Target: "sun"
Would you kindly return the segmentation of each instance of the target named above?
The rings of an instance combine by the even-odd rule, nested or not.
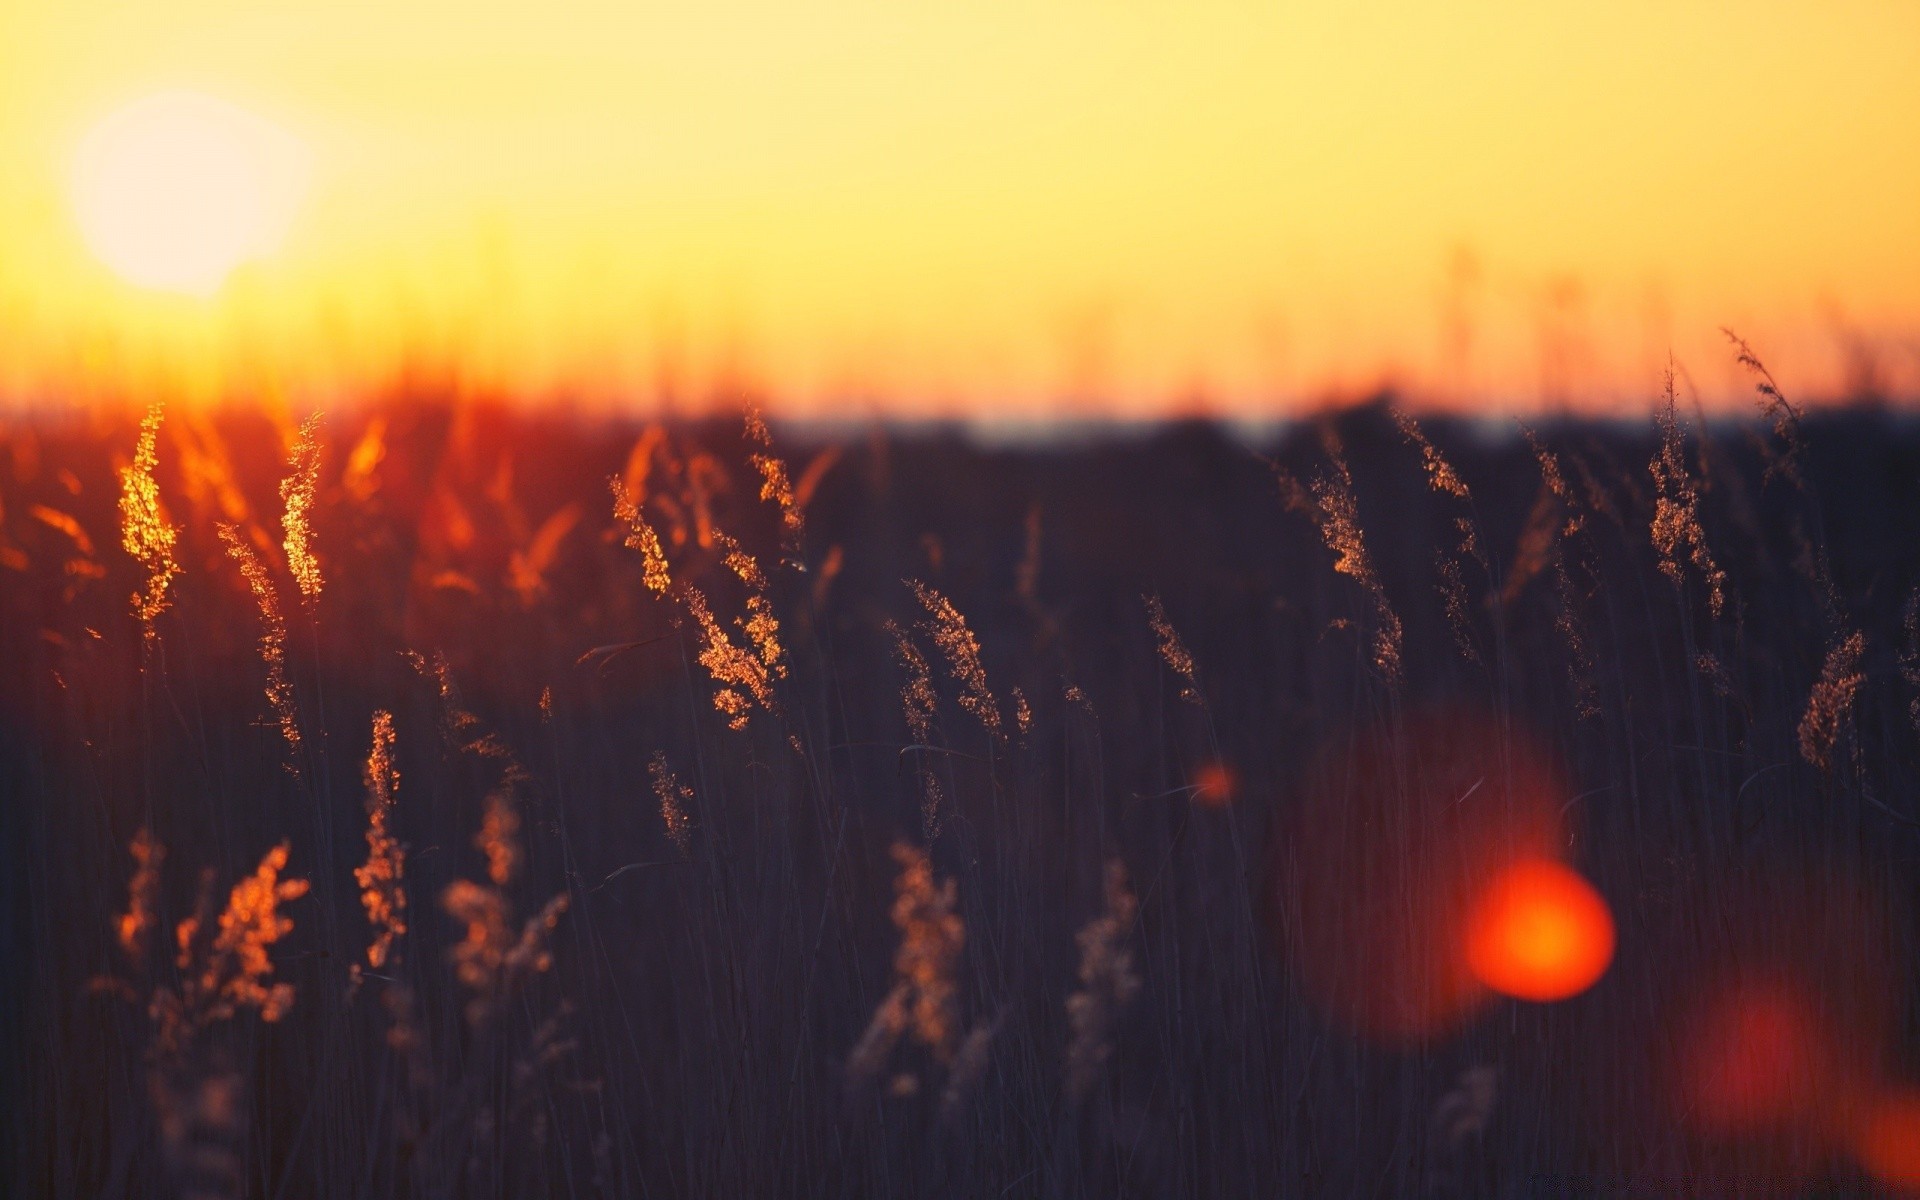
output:
[[[104,118],[81,140],[73,164],[71,205],[83,239],[94,254],[123,279],[141,287],[200,296],[212,295],[238,265],[271,253],[283,239],[305,187],[306,155],[297,140],[267,121],[222,100],[190,91],[167,91],[146,96]]]

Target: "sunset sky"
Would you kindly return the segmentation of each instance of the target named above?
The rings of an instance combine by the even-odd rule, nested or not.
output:
[[[385,3],[70,0],[0,5],[0,394],[45,405],[159,390],[193,396],[271,392],[329,403],[405,373],[528,398],[693,406],[748,386],[791,413],[1131,414],[1202,406],[1224,413],[1269,412],[1391,383],[1435,403],[1640,408],[1670,350],[1705,396],[1732,396],[1740,383],[1716,329],[1731,324],[1760,347],[1790,391],[1828,395],[1866,379],[1895,394],[1920,392],[1920,7],[1904,0],[1805,3],[1427,4],[1028,3],[896,4]],[[149,96],[207,97],[266,130],[287,173],[285,219],[196,291],[145,288],[103,257],[81,229],[87,203],[121,204],[78,166],[106,120]]]

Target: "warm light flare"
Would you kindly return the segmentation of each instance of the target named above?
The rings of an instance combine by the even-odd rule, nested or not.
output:
[[[1468,917],[1468,961],[1475,977],[1497,992],[1525,1000],[1552,1001],[1575,996],[1593,985],[1606,971],[1615,949],[1615,927],[1609,908],[1597,891],[1577,872],[1550,860],[1529,858],[1506,868],[1492,880]]]
[[[294,140],[251,114],[212,97],[180,90],[148,96],[109,115],[90,131],[78,149],[71,182],[73,211],[87,246],[122,278],[141,287],[199,295],[211,294],[242,262],[271,252],[285,232],[301,191],[301,152]]]

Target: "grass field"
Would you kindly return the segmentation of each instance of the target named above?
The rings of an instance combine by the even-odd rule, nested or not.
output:
[[[1433,1196],[1854,1194],[1920,1181],[1920,1020],[1911,911],[1920,879],[1920,429],[1873,410],[1703,423],[1669,395],[1647,420],[1493,428],[1400,418],[1384,401],[1299,425],[1273,445],[1248,446],[1200,423],[1063,444],[987,447],[936,430],[817,439],[739,419],[639,427],[418,398],[328,415],[302,430],[252,414],[149,413],[116,417],[9,419],[0,432],[0,864],[7,1189],[18,1196]],[[1592,880],[1617,922],[1617,953],[1595,986],[1552,1004],[1501,998],[1433,964],[1481,857],[1529,840]]]

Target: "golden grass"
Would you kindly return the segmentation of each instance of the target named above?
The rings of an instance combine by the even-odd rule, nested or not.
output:
[[[663,546],[657,533],[642,515],[637,492],[617,477],[608,481],[614,498],[614,515],[627,529],[623,544],[642,553],[644,583],[652,592],[663,595],[670,589],[672,581]]]
[[[363,775],[369,824],[365,836],[368,847],[367,860],[353,872],[361,893],[361,901],[375,935],[366,952],[368,965],[377,969],[387,964],[394,942],[407,932],[407,896],[404,884],[406,848],[391,833],[388,822],[397,798],[399,774],[392,760],[396,737],[391,713],[379,709],[372,717],[372,742]]]
[[[1156,638],[1156,648],[1163,665],[1182,681],[1180,698],[1199,707],[1205,707],[1197,683],[1195,663],[1190,653],[1167,617],[1161,597],[1149,594],[1143,598],[1147,611],[1149,625]]]
[[[1726,576],[1712,557],[1699,516],[1699,491],[1686,466],[1683,435],[1678,424],[1674,371],[1670,366],[1665,375],[1665,391],[1654,413],[1661,444],[1649,466],[1656,489],[1656,505],[1650,534],[1659,559],[1660,568],[1677,587],[1685,585],[1686,573],[1682,561],[1694,567],[1707,591],[1709,611],[1716,620],[1724,613]]]
[[[168,606],[167,595],[171,581],[181,570],[174,556],[178,530],[167,519],[154,473],[157,463],[157,437],[164,413],[161,404],[156,400],[144,414],[132,463],[120,471],[121,493],[119,505],[123,547],[147,572],[146,586],[132,595],[132,613],[141,624],[145,640],[150,644],[156,636],[154,621]]]
[[[1722,327],[1721,331],[1736,350],[1736,361],[1752,375],[1762,417],[1768,422],[1778,444],[1760,443],[1767,462],[1762,482],[1784,477],[1795,489],[1805,490],[1805,482],[1799,466],[1802,443],[1799,412],[1785,397],[1768,369],[1748,343],[1729,328]]]
[[[1821,676],[1812,689],[1797,732],[1801,756],[1822,773],[1830,768],[1833,749],[1852,710],[1856,694],[1865,679],[1858,668],[1865,649],[1865,636],[1856,630],[1829,648]]]
[[[779,507],[782,525],[782,547],[787,554],[798,556],[804,531],[803,508],[790,481],[786,462],[771,452],[771,436],[758,409],[750,404],[745,412],[745,435],[749,443],[759,448],[749,454],[749,462],[760,474],[763,482],[758,496],[762,502],[773,502]]]
[[[279,905],[305,895],[309,886],[306,880],[280,878],[289,857],[289,843],[282,841],[265,854],[254,872],[234,885],[212,929],[205,914],[205,888],[201,910],[176,927],[177,965],[183,975],[177,987],[161,986],[155,993],[149,1010],[156,1027],[154,1049],[156,1057],[179,1057],[197,1034],[215,1022],[228,1020],[240,1009],[253,1009],[267,1022],[277,1021],[294,1005],[295,991],[291,984],[275,980],[269,949],[293,930],[293,921],[279,912]]]
[[[996,738],[1004,736],[999,706],[988,685],[977,639],[956,607],[940,592],[918,580],[907,580],[908,584],[931,617],[925,629],[947,661],[952,676],[961,686],[959,704]]]
[[[260,621],[259,651],[267,670],[266,696],[290,752],[298,753],[302,740],[293,690],[286,673],[285,651],[287,632],[276,589],[264,563],[253,546],[241,538],[235,526],[223,523],[219,527],[219,536],[229,556],[239,567],[256,603]]]
[[[144,970],[151,934],[158,920],[155,909],[160,887],[160,869],[165,857],[165,847],[156,840],[149,829],[141,828],[128,848],[137,866],[128,886],[128,911],[115,919],[116,933],[121,950],[136,973]]]
[[[698,628],[701,640],[698,660],[717,685],[713,699],[714,707],[727,717],[730,728],[741,732],[747,728],[754,702],[769,713],[777,712],[777,701],[772,689],[773,673],[761,655],[736,645],[714,617],[702,592],[690,585],[682,588],[682,597]]]
[[[320,460],[319,415],[307,417],[300,427],[289,457],[289,475],[281,482],[280,493],[284,507],[282,522],[287,567],[295,580],[304,602],[311,603],[320,597],[324,583],[319,563],[312,550],[311,514],[316,501]]]
[[[1403,675],[1403,626],[1386,593],[1369,556],[1359,519],[1351,473],[1339,438],[1329,423],[1320,426],[1321,443],[1329,466],[1303,487],[1291,474],[1275,469],[1287,506],[1313,518],[1328,549],[1335,553],[1334,571],[1354,579],[1364,589],[1373,605],[1372,659],[1376,670],[1392,685],[1398,685]]]
[[[956,911],[957,885],[951,878],[937,885],[927,852],[903,842],[895,842],[891,854],[899,867],[891,916],[901,938],[894,960],[895,982],[850,1055],[847,1075],[856,1084],[868,1083],[879,1074],[897,1042],[909,1034],[943,1064],[951,1062],[958,1026],[958,999],[954,971],[966,940],[966,927]]]

